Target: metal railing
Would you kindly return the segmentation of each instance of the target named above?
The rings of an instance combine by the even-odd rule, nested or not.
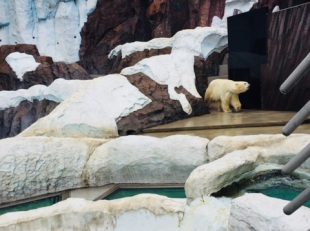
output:
[[[280,87],[280,93],[286,94],[299,82],[307,75],[310,73],[310,53],[309,53],[300,64],[296,68],[286,80]],[[285,136],[289,136],[310,114],[310,99],[301,110],[297,112],[283,128],[282,132]],[[284,174],[289,174],[293,172],[297,168],[310,157],[310,142],[293,158],[283,167],[282,172]],[[305,203],[310,200],[310,187],[308,187],[300,194],[289,203],[283,208],[283,212],[288,215],[293,213]]]

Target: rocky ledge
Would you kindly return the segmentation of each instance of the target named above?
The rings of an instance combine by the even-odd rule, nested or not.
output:
[[[210,142],[208,146],[208,155],[210,163],[204,164],[193,171],[187,180],[185,186],[186,194],[189,199],[193,199],[211,195],[211,194],[219,191],[225,187],[239,181],[246,179],[250,180],[263,172],[270,172],[274,170],[279,170],[309,142],[310,135],[297,134],[287,137],[280,135],[264,135],[242,136],[229,137],[223,136],[217,137]],[[303,175],[306,179],[310,180],[310,159],[301,166],[296,173]]]
[[[199,1],[195,0],[169,1],[165,0],[145,1],[134,0],[136,1],[117,0],[112,3],[101,0],[98,1],[95,11],[90,15],[81,32],[82,41],[80,51],[81,64],[89,73],[96,74],[104,74],[111,73],[111,64],[108,59],[109,52],[118,45],[136,41],[147,41],[153,38],[164,37],[171,37],[177,32],[184,29],[192,29],[198,26],[210,26],[212,21],[213,16],[223,17],[225,7],[225,0],[212,1],[208,0]]]
[[[1,168],[0,175],[0,204],[61,191],[78,188],[100,186],[116,183],[152,183],[156,184],[165,183],[183,183],[193,169],[205,163],[207,158],[206,151],[208,140],[204,138],[188,136],[170,136],[163,139],[144,136],[126,136],[109,141],[104,139],[66,138],[31,137],[17,137],[0,140],[0,164]]]
[[[68,199],[55,205],[26,212],[11,213],[0,216],[0,230],[7,231],[23,230],[44,231],[54,230],[56,226],[58,230],[75,231],[92,229],[97,230],[124,231],[129,229],[137,231],[144,230],[148,226],[148,230],[155,231],[159,230],[170,231],[206,230],[210,231],[227,230],[231,231],[236,230],[251,230],[255,231],[264,230],[276,231],[307,230],[310,225],[310,209],[305,207],[300,208],[297,212],[290,216],[287,216],[282,213],[282,208],[288,202],[278,199],[270,198],[261,194],[247,194],[236,199],[218,198],[209,197],[204,200],[197,199],[188,206],[183,199],[176,200],[161,196],[144,194],[136,196],[110,201],[103,200],[94,202],[81,199]]]
[[[63,62],[53,62],[51,57],[40,56],[38,51],[35,45],[19,44],[17,45],[6,45],[0,46],[0,90],[15,90],[23,88],[28,88],[37,84],[50,85],[56,78],[73,79],[91,79],[90,75],[79,65],[74,63],[72,64],[67,64]]]
[[[0,91],[0,138],[15,136],[28,127],[40,118],[47,115],[61,102],[69,97],[85,84],[86,86],[89,81],[85,80],[67,80],[60,78],[48,86],[42,85],[36,85],[27,89],[20,89],[16,91]]]

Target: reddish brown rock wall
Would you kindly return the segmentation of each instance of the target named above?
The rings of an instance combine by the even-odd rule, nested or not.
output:
[[[17,107],[13,108],[8,108],[0,111],[0,139],[3,138],[14,136],[18,134],[40,118],[50,113],[58,104],[58,103],[51,101],[47,100],[39,101],[35,100],[34,102],[22,101]]]
[[[73,79],[91,79],[90,75],[80,66],[77,64],[67,64],[60,62],[54,63],[51,57],[40,56],[37,49],[35,45],[19,44],[17,45],[8,45],[0,46],[0,90],[16,90],[22,88],[28,88],[34,85],[39,84],[50,85],[56,78]],[[37,62],[41,63],[35,71],[26,72],[23,77],[23,81],[19,80],[14,72],[5,60],[8,55],[14,52],[19,52],[28,54],[33,56]]]
[[[194,112],[190,115],[187,115],[183,110],[179,102],[175,100],[171,100],[168,93],[168,89],[166,85],[161,85],[157,83],[145,75],[141,73],[133,75],[127,77],[130,83],[137,87],[141,92],[153,101],[145,107],[141,109],[130,114],[130,115],[120,119],[117,123],[118,129],[120,135],[124,135],[140,133],[143,129],[154,126],[197,115],[200,115],[208,113],[207,105],[203,101],[201,98],[197,98],[193,96],[182,87],[178,88],[176,92],[185,94],[191,105]]]
[[[160,49],[152,49],[148,50],[146,49],[143,51],[139,51],[129,55],[124,58],[123,59],[121,53],[114,57],[110,60],[111,64],[111,69],[109,73],[120,73],[123,68],[135,65],[137,63],[142,60],[142,59],[147,58],[154,56],[166,54],[170,54],[171,52],[171,47],[166,47],[168,48]]]
[[[95,11],[90,15],[81,32],[82,40],[80,51],[80,63],[89,73],[96,74],[106,74],[111,72],[111,66],[113,65],[107,57],[110,51],[118,45],[128,42],[139,41],[147,41],[156,37],[170,37],[180,30],[210,25],[214,15],[222,17],[224,13],[225,0],[155,0],[151,1],[137,0],[130,1],[124,0],[99,0]]]

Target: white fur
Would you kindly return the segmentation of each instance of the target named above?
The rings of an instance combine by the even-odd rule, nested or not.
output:
[[[211,82],[208,87],[206,91],[204,99],[208,103],[209,107],[223,110],[225,112],[230,112],[232,111],[230,107],[231,106],[233,107],[235,111],[240,111],[241,109],[241,105],[238,94],[245,92],[249,89],[249,83],[242,81],[236,81],[225,79],[216,79]]]

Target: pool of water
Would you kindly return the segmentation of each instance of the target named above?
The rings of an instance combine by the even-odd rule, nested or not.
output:
[[[234,198],[240,196],[246,192],[253,193],[261,193],[268,196],[285,200],[291,201],[301,193],[310,183],[309,179],[302,179],[297,175],[282,175],[279,170],[276,170],[263,173],[251,179],[245,179],[239,182],[236,182],[222,189],[218,192],[211,195],[218,197],[221,196],[231,197]],[[310,208],[310,200],[304,205]]]
[[[184,188],[126,188],[117,190],[108,196],[102,199],[110,200],[134,196],[139,194],[146,193],[161,195],[166,196],[172,198],[186,198]],[[242,191],[242,193],[246,192],[259,193],[272,197],[291,201],[304,190],[295,188],[285,185],[276,185],[274,186],[270,186],[265,188],[255,189],[246,189]],[[310,200],[304,205],[310,208]],[[219,196],[224,196],[222,195],[216,195]]]
[[[277,185],[277,186],[265,188],[265,189],[250,190],[247,192],[255,192],[264,194],[271,197],[278,198],[291,201],[292,200],[300,194],[303,190],[290,187],[286,185]],[[310,201],[309,201],[307,202],[306,202],[305,206],[310,208]]]
[[[2,215],[9,212],[21,211],[25,211],[38,208],[49,206],[54,204],[60,201],[61,200],[61,196],[56,196],[54,197],[46,198],[38,200],[20,204],[17,205],[4,208],[0,208],[0,215]]]
[[[186,198],[184,188],[127,188],[125,189],[119,189],[114,192],[103,199],[109,200],[122,198],[127,197],[129,197],[144,193],[147,193],[161,195],[166,196],[172,198]]]

